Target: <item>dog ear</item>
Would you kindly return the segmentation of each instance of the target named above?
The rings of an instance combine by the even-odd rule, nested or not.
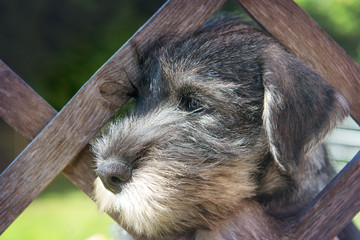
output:
[[[292,171],[302,157],[320,142],[332,128],[348,114],[348,106],[346,100],[332,87],[302,61],[286,51],[279,45],[274,44],[266,48],[263,54],[263,70],[264,100],[263,121],[269,141],[270,150],[276,162],[284,171]]]

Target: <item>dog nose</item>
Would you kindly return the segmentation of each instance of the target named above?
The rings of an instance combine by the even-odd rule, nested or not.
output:
[[[100,178],[105,188],[114,193],[120,193],[123,185],[126,182],[130,179],[132,173],[131,171],[131,167],[127,164],[123,162],[119,161],[105,161],[99,165],[96,171],[97,176]]]

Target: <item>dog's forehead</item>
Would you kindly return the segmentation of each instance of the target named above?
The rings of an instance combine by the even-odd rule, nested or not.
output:
[[[160,41],[148,50],[144,60],[143,69],[143,77],[139,89],[139,97],[146,99],[146,102],[150,102],[156,104],[165,99],[177,95],[183,90],[196,89],[201,90],[213,90],[231,88],[235,86],[254,86],[260,89],[262,84],[259,80],[261,73],[261,51],[268,45],[270,40],[268,36],[253,28],[237,22],[228,22],[212,26],[206,26],[194,33],[190,34],[183,38],[175,40],[164,41]]]
[[[218,100],[225,97],[226,93],[228,93],[235,91],[243,86],[243,84],[238,82],[224,76],[219,76],[215,73],[210,73],[211,69],[205,70],[210,72],[204,73],[203,69],[196,68],[183,70],[181,64],[174,68],[168,65],[170,63],[165,61],[160,64],[158,71],[145,81],[146,82],[139,97],[140,98],[147,102],[148,105],[156,106],[164,100],[176,104],[180,100],[182,96],[193,95],[200,95]],[[171,64],[177,64],[172,62]]]

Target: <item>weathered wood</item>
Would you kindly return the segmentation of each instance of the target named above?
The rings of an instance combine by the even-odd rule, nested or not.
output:
[[[56,111],[28,86],[25,82],[21,81],[19,77],[4,64],[0,59],[0,117],[11,126],[14,130],[18,132],[28,140],[30,140],[37,135],[40,131],[51,119],[55,115]],[[43,121],[39,121],[40,118]]]
[[[276,0],[272,1],[264,0],[237,0],[249,14],[270,33],[292,52],[296,55],[308,61],[320,75],[332,85],[338,89],[350,104],[351,114],[355,121],[360,124],[360,68],[357,63],[352,60],[336,42],[327,35],[325,31],[292,0]]]
[[[0,59],[0,116],[16,131],[28,141],[31,141],[46,125],[57,113],[51,106],[18,76],[2,61]],[[88,152],[88,145],[80,152],[75,161],[73,161],[65,168],[64,173],[72,182],[91,197],[92,183],[95,177],[91,167],[90,169],[92,155]]]
[[[1,117],[12,127],[27,140],[31,141],[56,114],[57,112],[29,86],[18,76],[3,62],[0,59],[0,103]],[[89,150],[89,145],[87,145],[63,171],[64,175],[91,198],[92,198],[93,184],[95,177],[95,173],[91,167],[93,164],[92,155]],[[109,215],[113,217],[116,222],[116,215]]]
[[[184,1],[178,0],[173,0],[167,2],[133,37],[100,68],[68,103],[36,137],[0,176],[0,234],[4,231],[11,223],[36,197],[76,156],[84,147],[100,128],[128,98],[133,89],[131,81],[136,81],[139,76],[139,70],[137,65],[136,50],[141,48],[149,41],[155,37],[165,34],[174,34],[179,35],[196,28],[205,22],[225,1],[209,0]],[[81,181],[84,173],[88,174],[87,170],[83,168],[84,172],[74,169],[74,176],[80,175],[79,184],[84,185]],[[75,165],[79,167],[84,166],[81,164]],[[3,106],[7,102],[1,102]],[[6,99],[6,91],[4,95]]]
[[[341,230],[345,227],[360,210],[360,158],[360,152],[353,158],[353,159],[331,182],[304,211],[299,219],[297,224],[287,233],[290,235],[289,239],[299,239],[316,240],[320,239],[325,240],[330,239],[339,234]]]

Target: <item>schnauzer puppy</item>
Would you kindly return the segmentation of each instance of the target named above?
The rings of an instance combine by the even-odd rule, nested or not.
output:
[[[348,106],[343,97],[303,61],[290,53],[268,34],[242,23],[237,19],[232,18],[214,21],[206,24],[198,30],[183,37],[160,38],[141,53],[140,65],[143,72],[142,78],[137,84],[136,107],[131,114],[110,124],[107,131],[93,143],[98,177],[95,183],[95,199],[101,210],[117,214],[120,224],[138,239],[279,239],[283,224],[290,224],[293,217],[300,212],[329,181],[334,173],[329,163],[325,149],[321,142],[329,131],[348,114]]]

